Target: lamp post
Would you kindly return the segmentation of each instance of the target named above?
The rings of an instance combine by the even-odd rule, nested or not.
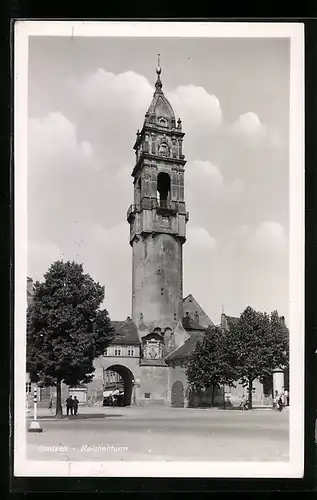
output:
[[[42,432],[43,430],[40,426],[40,425],[37,419],[37,387],[35,384],[34,391],[34,411],[33,420],[30,425],[28,431],[29,432]]]

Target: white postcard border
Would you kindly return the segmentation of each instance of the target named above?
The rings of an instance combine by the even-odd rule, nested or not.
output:
[[[17,21],[15,25],[14,62],[14,152],[15,238],[14,327],[15,331],[14,360],[14,476],[29,476],[170,477],[194,477],[281,478],[302,477],[304,465],[304,227],[304,30],[304,25],[299,23],[253,23],[125,22]],[[27,266],[27,164],[28,41],[30,36],[72,36],[101,37],[105,36],[146,37],[199,37],[290,38],[291,45],[290,96],[290,279],[290,312],[289,317],[290,339],[290,380],[292,391],[290,414],[290,461],[285,463],[243,462],[79,462],[30,461],[26,460],[25,370],[26,348],[26,313],[27,301],[26,288]]]

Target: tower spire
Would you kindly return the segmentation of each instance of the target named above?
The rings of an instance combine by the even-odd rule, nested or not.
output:
[[[160,54],[158,54],[158,64],[156,68],[157,78],[157,79],[155,84],[156,92],[161,92],[162,90],[162,83],[160,77],[161,72],[160,59]]]

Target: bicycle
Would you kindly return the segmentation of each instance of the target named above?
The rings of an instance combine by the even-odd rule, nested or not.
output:
[[[248,401],[241,401],[240,406],[239,404],[239,409],[243,411],[249,410],[249,405]]]

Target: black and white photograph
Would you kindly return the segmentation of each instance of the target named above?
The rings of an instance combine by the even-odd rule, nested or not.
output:
[[[15,25],[14,199],[15,207],[14,438],[14,476],[187,477],[302,477],[304,458],[304,31],[301,23],[85,22],[18,21]]]

